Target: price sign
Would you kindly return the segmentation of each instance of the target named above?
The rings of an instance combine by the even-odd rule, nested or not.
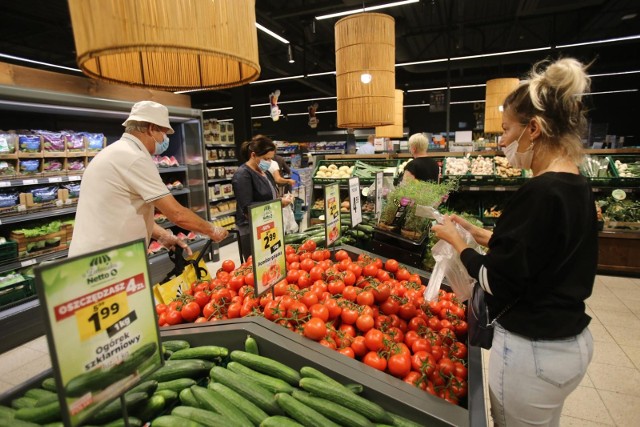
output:
[[[0,187],[7,187],[11,186],[11,182],[9,181],[0,181]]]
[[[360,185],[358,177],[354,177],[349,179],[349,194],[350,202],[351,220],[352,226],[356,226],[362,222],[362,209],[360,195]]]
[[[51,183],[58,183],[62,182],[62,178],[60,177],[50,177],[52,178],[48,178],[48,182]]]
[[[326,185],[324,189],[325,209],[325,232],[326,246],[327,248],[337,240],[340,236],[340,228],[341,224],[339,203],[340,203],[339,185],[337,184],[332,184]]]
[[[70,176],[68,177],[69,181],[77,181],[81,179],[81,177],[79,176]]]
[[[59,393],[63,394],[61,413],[66,426],[77,426],[85,423],[90,416],[137,383],[147,375],[162,365],[158,327],[149,277],[145,242],[141,239],[136,241],[100,251],[54,263],[39,266],[35,270],[38,297],[46,313],[44,317],[48,341],[56,383],[60,384]],[[89,385],[79,391],[73,386],[87,377],[100,376],[103,372],[106,380],[94,386]]]
[[[256,295],[260,295],[286,277],[286,257],[284,249],[284,243],[282,205],[280,199],[249,206],[250,216],[250,228],[252,235],[251,239],[255,289]]]
[[[383,179],[383,172],[377,172],[375,177],[376,181],[375,182],[375,213],[378,219],[382,209],[382,201]]]
[[[24,186],[25,185],[31,185],[38,184],[38,179],[24,179],[26,180],[22,180]]]
[[[93,337],[115,324],[128,314],[128,300],[126,292],[120,292],[120,293],[108,298],[93,305],[78,310],[75,314],[78,330],[80,334],[80,339],[83,341]]]

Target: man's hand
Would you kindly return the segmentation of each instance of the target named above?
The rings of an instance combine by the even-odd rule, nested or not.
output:
[[[229,233],[228,232],[225,228],[217,226],[212,225],[211,230],[208,234],[212,241],[218,243],[223,240],[227,237]]]
[[[157,241],[166,248],[170,250],[175,250],[176,245],[184,249],[188,256],[192,256],[192,251],[190,247],[186,243],[175,236],[170,230],[166,230],[166,232],[161,235],[157,238]]]

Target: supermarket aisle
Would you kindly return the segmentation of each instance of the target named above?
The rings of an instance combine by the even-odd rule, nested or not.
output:
[[[588,312],[593,318],[590,328],[595,341],[594,359],[583,382],[567,401],[564,408],[561,426],[578,426],[582,427],[601,426],[640,426],[640,335],[640,279],[605,276],[597,276],[593,296],[587,301]],[[45,338],[41,337],[21,347],[0,355],[0,393],[5,391],[50,367],[47,345]],[[221,249],[220,260],[231,259],[239,265],[237,246],[232,244]],[[212,273],[216,271],[220,263],[209,263],[209,268]],[[485,388],[485,395],[488,399],[488,393]],[[485,356],[485,370],[487,360]]]

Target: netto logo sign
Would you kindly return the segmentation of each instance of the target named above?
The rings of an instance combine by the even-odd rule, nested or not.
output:
[[[116,266],[112,263],[111,258],[107,255],[102,255],[92,259],[90,262],[90,267],[84,275],[86,279],[88,285],[94,284],[111,277],[117,275],[118,272]]]

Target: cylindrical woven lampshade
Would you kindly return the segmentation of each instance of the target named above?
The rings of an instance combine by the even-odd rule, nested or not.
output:
[[[375,128],[375,133],[376,137],[399,138],[403,137],[403,90],[395,90],[394,113],[394,123],[391,125],[383,126],[379,126]]]
[[[254,0],[87,0],[68,0],[76,47],[78,64],[85,74],[98,79],[163,90],[185,90],[197,88],[217,89],[238,86],[256,80],[260,75],[255,15],[255,4]]]
[[[395,21],[391,16],[377,13],[360,13],[343,18],[335,24],[336,81],[337,107],[337,125],[341,128],[367,128],[394,124],[395,76]],[[365,72],[372,76],[370,83],[366,84],[361,81],[361,75]]]
[[[506,97],[519,85],[519,78],[502,78],[486,81],[485,110],[484,133],[502,133],[502,113],[501,108]]]

